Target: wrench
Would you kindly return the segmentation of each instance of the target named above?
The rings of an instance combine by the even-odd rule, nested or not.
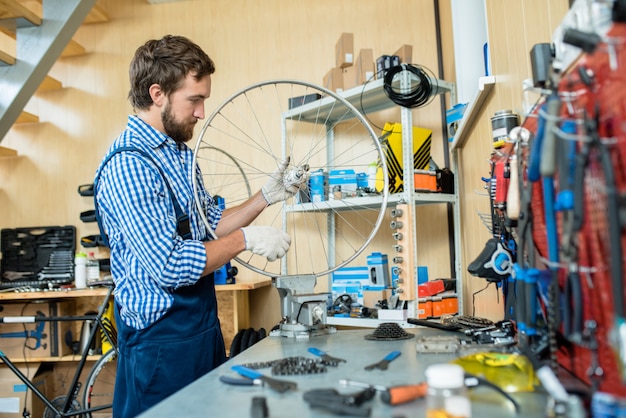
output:
[[[332,366],[334,367],[338,366],[338,363],[342,362],[346,362],[346,360],[339,358],[334,357],[329,355],[323,351],[319,349],[313,347],[311,347],[307,349],[309,352],[322,358],[322,363],[328,366]]]
[[[388,366],[388,364],[396,358],[401,355],[401,351],[392,351],[380,361],[376,363],[369,365],[365,367],[365,370],[371,370],[376,369],[383,370],[387,370]]]

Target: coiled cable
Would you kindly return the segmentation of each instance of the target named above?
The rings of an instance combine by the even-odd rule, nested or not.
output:
[[[408,108],[416,108],[424,106],[429,103],[435,96],[437,85],[433,85],[432,81],[437,79],[430,76],[426,71],[425,67],[408,64],[401,64],[392,67],[387,70],[384,77],[384,90],[391,101],[398,105]],[[412,74],[411,79],[417,79],[417,83],[411,82],[411,90],[404,92],[402,86],[398,87],[393,86],[394,76],[404,71],[408,71]]]

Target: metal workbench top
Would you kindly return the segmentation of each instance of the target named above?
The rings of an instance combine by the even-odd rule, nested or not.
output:
[[[454,356],[447,354],[418,354],[416,350],[416,338],[392,341],[374,341],[363,338],[372,333],[373,329],[341,330],[333,334],[312,337],[306,341],[297,341],[293,338],[267,337],[231,359],[224,364],[145,412],[141,417],[160,418],[182,417],[189,418],[205,418],[209,416],[234,417],[250,417],[253,397],[265,397],[270,417],[297,418],[338,416],[320,409],[311,409],[303,399],[303,393],[312,389],[332,388],[343,394],[355,393],[363,389],[339,385],[340,379],[349,379],[376,385],[391,386],[424,382],[424,369],[431,364],[450,361]],[[272,376],[270,369],[259,369],[264,375],[297,382],[297,390],[279,393],[266,386],[236,386],[223,383],[219,380],[220,376],[242,377],[230,369],[235,365],[269,361],[298,356],[317,358],[306,350],[313,346],[332,356],[348,360],[337,367],[329,367],[326,373],[302,375]],[[473,417],[545,417],[546,396],[536,393],[517,393],[512,395],[520,403],[521,413],[516,415],[513,405],[504,398],[487,388],[469,390]],[[372,407],[371,417],[425,417],[425,403],[423,399],[392,407],[381,402],[380,395],[376,394],[374,398],[363,405]],[[386,355],[395,350],[401,351],[401,355],[390,363],[387,370],[365,371],[366,366],[383,359]],[[405,330],[417,336],[442,334],[439,330],[423,328],[412,328]]]

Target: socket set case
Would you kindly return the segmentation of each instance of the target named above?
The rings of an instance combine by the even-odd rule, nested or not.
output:
[[[0,247],[2,254],[0,265],[0,287],[5,288],[28,286],[29,287],[45,287],[72,282],[74,277],[74,262],[76,231],[74,226],[47,226],[43,227],[30,227],[0,230]]]

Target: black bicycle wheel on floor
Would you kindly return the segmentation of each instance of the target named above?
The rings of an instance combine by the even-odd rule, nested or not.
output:
[[[235,335],[231,344],[229,352],[229,358],[232,358],[238,354],[239,354],[242,339],[244,331],[246,330],[242,329]]]
[[[111,349],[101,357],[94,365],[85,383],[83,397],[83,404],[86,409],[94,409],[93,415],[99,418],[112,417],[112,405],[117,364],[117,349]],[[92,418],[92,413],[86,413],[81,417],[88,418]]]

